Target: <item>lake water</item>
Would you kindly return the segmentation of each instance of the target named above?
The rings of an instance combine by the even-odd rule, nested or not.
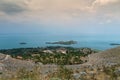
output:
[[[60,45],[59,45],[55,44],[57,45],[51,44],[45,44],[45,42],[51,42],[64,40],[63,41],[73,40],[78,42],[77,44],[69,45],[72,47],[87,47],[95,49],[102,50],[108,49],[113,47],[117,47],[115,46],[111,46],[110,43],[120,43],[120,38],[117,36],[99,36],[97,35],[95,36],[96,35],[92,36],[85,35],[77,36],[64,36],[66,35],[62,36],[63,35],[59,36],[61,35],[57,36],[57,35],[52,36],[37,34],[0,34],[0,49],[5,49],[20,48],[34,47],[38,47],[53,46],[62,46]],[[22,42],[26,42],[27,44],[24,45],[18,44]]]

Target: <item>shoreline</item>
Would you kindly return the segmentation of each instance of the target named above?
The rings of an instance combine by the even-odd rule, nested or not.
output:
[[[50,48],[48,47],[55,48],[73,48],[77,49],[82,48],[89,48],[93,50],[101,51],[105,51],[104,50],[92,48],[90,47],[79,47],[67,46],[46,46],[42,47],[23,47],[11,48],[1,48],[0,50],[6,50],[19,49],[31,49],[44,48]],[[112,48],[107,48],[110,49]],[[105,50],[106,50],[106,49],[105,48]]]

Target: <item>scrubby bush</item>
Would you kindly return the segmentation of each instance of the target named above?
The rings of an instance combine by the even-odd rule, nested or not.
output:
[[[73,80],[73,75],[72,77],[73,71],[69,69],[68,69],[63,66],[59,66],[57,70],[57,71],[50,75],[51,79],[54,80]]]

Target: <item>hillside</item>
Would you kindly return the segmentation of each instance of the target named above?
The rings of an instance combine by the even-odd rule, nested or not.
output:
[[[117,48],[114,48],[104,51],[98,53],[92,54],[91,53],[88,57],[89,59],[90,60],[86,63],[89,64],[96,66],[109,66],[116,65],[120,65],[120,47],[115,47]]]
[[[86,57],[88,61],[86,63],[74,65],[65,65],[62,67],[61,67],[57,65],[50,64],[42,65],[41,64],[35,68],[37,64],[34,62],[30,60],[29,61],[16,59],[11,57],[10,55],[7,55],[0,53],[0,80],[13,80],[13,77],[15,78],[14,80],[24,80],[22,79],[28,80],[29,77],[31,80],[35,79],[36,80],[53,80],[51,79],[55,77],[59,79],[52,79],[55,80],[74,80],[120,80],[120,47],[118,47],[116,48],[111,49],[104,51],[103,51],[96,53],[89,54],[88,57]],[[26,70],[27,68],[27,72]],[[23,68],[25,69],[22,69]],[[62,76],[59,76],[60,75]]]
[[[9,55],[7,55],[0,53],[0,70],[3,71],[15,71],[21,68],[25,68],[30,69],[35,65],[33,62],[21,60],[15,59],[13,58]]]

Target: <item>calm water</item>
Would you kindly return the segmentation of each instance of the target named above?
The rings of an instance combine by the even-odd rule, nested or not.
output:
[[[51,42],[65,40],[63,41],[70,40],[74,40],[78,42],[77,44],[71,45],[69,46],[76,47],[89,47],[95,49],[103,50],[108,49],[113,47],[117,47],[115,46],[108,45],[111,43],[120,43],[120,38],[117,36],[87,36],[89,35],[85,36],[84,35],[80,36],[51,36],[36,34],[0,34],[0,49],[4,49],[19,48],[34,47],[38,47],[53,46],[61,46],[59,45],[45,44],[45,42]],[[25,42],[28,44],[24,45],[20,45],[19,43],[21,42]]]

